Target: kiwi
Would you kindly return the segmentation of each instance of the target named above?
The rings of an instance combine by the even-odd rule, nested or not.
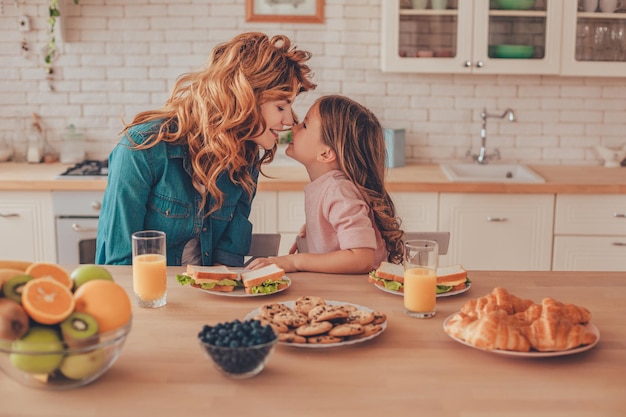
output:
[[[83,312],[73,312],[68,318],[61,322],[60,327],[63,339],[68,347],[81,347],[97,343],[98,341],[96,337],[96,341],[92,338],[98,334],[99,328],[97,321],[93,316]]]
[[[24,285],[29,281],[33,279],[33,277],[29,275],[25,274],[21,274],[14,277],[5,282],[2,287],[2,291],[5,297],[17,302],[21,304],[21,300],[22,292]]]

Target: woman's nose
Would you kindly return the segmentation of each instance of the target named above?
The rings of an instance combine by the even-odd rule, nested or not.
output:
[[[292,112],[284,112],[283,120],[282,121],[283,125],[289,126],[293,126],[294,124],[294,114],[293,116]]]

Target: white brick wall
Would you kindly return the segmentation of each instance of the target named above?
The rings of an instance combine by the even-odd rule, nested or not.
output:
[[[606,78],[531,76],[438,75],[382,73],[379,69],[381,0],[326,0],[326,22],[322,24],[245,23],[245,0],[81,0],[78,6],[70,0],[64,0],[64,24],[66,38],[56,64],[55,92],[48,91],[40,52],[47,41],[47,0],[3,1],[4,11],[0,18],[0,140],[12,138],[16,123],[27,125],[33,112],[40,114],[49,141],[58,149],[60,133],[72,122],[86,134],[88,157],[105,158],[118,139],[122,117],[128,121],[136,112],[162,105],[177,75],[204,65],[213,46],[241,32],[252,30],[288,34],[300,47],[314,52],[311,64],[319,90],[298,99],[296,109],[301,115],[320,94],[337,93],[348,95],[370,107],[387,127],[405,127],[407,131],[407,159],[422,162],[437,162],[463,157],[470,146],[476,148],[479,142],[480,111],[484,106],[492,113],[510,107],[515,110],[519,122],[511,123],[489,119],[489,146],[499,148],[504,158],[529,163],[572,164],[599,164],[600,160],[592,149],[594,145],[621,146],[626,143],[626,78]],[[17,17],[22,14],[30,15],[32,31],[23,33],[18,30]],[[23,37],[31,50],[23,55],[20,46]]]

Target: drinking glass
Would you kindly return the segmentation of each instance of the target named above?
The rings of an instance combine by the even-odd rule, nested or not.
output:
[[[166,236],[164,232],[153,230],[134,232],[132,235],[132,258],[133,286],[135,297],[139,306],[147,308],[157,308],[166,305]]]
[[[435,241],[425,240],[410,240],[405,242],[404,263],[404,311],[408,316],[416,318],[430,318],[435,315],[436,299],[436,272],[438,264],[438,246]]]

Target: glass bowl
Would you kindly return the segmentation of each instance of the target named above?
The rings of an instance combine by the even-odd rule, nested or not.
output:
[[[244,347],[229,347],[217,346],[200,340],[200,344],[207,356],[214,364],[218,370],[228,377],[235,379],[244,379],[252,377],[260,373],[269,359],[270,355],[274,350],[278,339],[277,337],[267,343]]]
[[[4,373],[16,381],[27,386],[47,390],[60,390],[81,387],[94,381],[104,374],[116,361],[122,349],[131,328],[131,319],[127,324],[117,329],[77,341],[70,347],[62,341],[56,342],[51,346],[50,342],[21,342],[23,347],[18,349],[19,341],[0,339],[0,367]],[[34,368],[47,369],[44,373]],[[55,329],[55,326],[45,326],[45,328]]]

